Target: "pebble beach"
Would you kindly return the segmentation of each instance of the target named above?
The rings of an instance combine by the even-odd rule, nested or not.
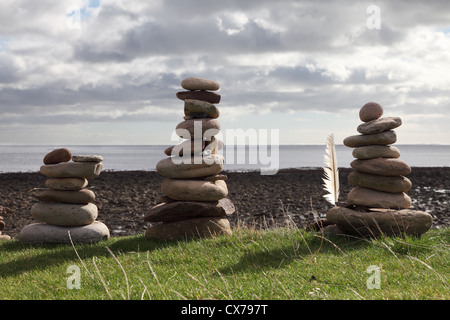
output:
[[[221,172],[227,175],[228,197],[235,204],[236,212],[228,217],[232,228],[246,227],[262,229],[291,226],[307,229],[318,217],[324,218],[331,206],[322,196],[326,194],[322,186],[323,169],[282,169],[276,175],[268,176],[260,175],[260,171],[240,172]],[[87,188],[95,192],[96,198],[95,203],[98,208],[98,221],[102,222],[109,228],[112,237],[143,234],[151,224],[143,220],[146,212],[160,202],[162,194],[160,188],[163,178],[157,171],[104,171],[98,178],[90,180]],[[408,193],[412,200],[412,209],[422,210],[431,214],[433,218],[432,228],[442,228],[450,226],[450,167],[412,167],[412,172],[408,177],[413,184]],[[0,206],[9,207],[12,211],[4,216],[5,227],[2,233],[15,237],[24,226],[37,221],[30,214],[31,206],[39,201],[35,197],[35,188],[45,188],[46,177],[38,172],[29,173],[0,173]],[[347,178],[352,169],[342,168],[340,172],[340,200],[345,201],[352,187]]]

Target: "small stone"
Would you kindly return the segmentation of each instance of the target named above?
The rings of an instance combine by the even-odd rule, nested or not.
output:
[[[366,122],[380,118],[383,114],[383,109],[381,105],[377,103],[374,102],[370,102],[366,104],[360,109],[359,116],[361,120],[361,121]]]
[[[99,163],[103,161],[104,160],[103,156],[99,155],[77,155],[72,157],[72,161],[77,162],[90,162]]]
[[[195,178],[214,175],[222,171],[224,166],[224,157],[218,154],[214,154],[216,155],[187,157],[172,157],[163,159],[157,163],[156,170],[162,175],[169,178],[185,179],[186,178]]]
[[[353,157],[363,160],[371,159],[376,158],[400,158],[400,153],[399,149],[393,146],[372,145],[370,146],[366,146],[355,148],[353,151]]]
[[[195,118],[202,118],[200,117],[212,118],[214,119],[219,117],[220,113],[218,108],[215,105],[205,101],[186,99],[185,101],[184,108],[184,112],[186,116],[192,116]]]
[[[25,226],[20,232],[17,237],[18,240],[24,243],[71,243],[71,239],[73,243],[96,243],[103,240],[107,240],[110,236],[110,233],[108,227],[100,221],[94,221],[93,223],[84,226],[68,227],[56,226],[44,223],[35,223]]]
[[[88,185],[88,180],[84,178],[51,178],[46,180],[46,186],[51,189],[65,191],[75,191],[80,190],[84,188]]]
[[[184,141],[177,145],[167,148],[164,152],[166,155],[171,156],[181,157],[185,154],[197,154],[202,152],[206,145],[206,142],[202,140],[186,140],[188,141]]]
[[[41,174],[51,178],[84,178],[88,179],[91,178],[95,178],[99,176],[101,172],[103,167],[102,163],[86,162],[66,162],[50,165],[45,165],[41,166],[40,170]]]
[[[411,181],[407,178],[403,176],[395,176],[391,177],[369,174],[357,171],[354,171],[349,174],[348,179],[349,183],[353,185],[353,186],[369,188],[375,190],[384,192],[395,193],[407,192],[411,189],[412,185]]]
[[[344,145],[348,147],[355,148],[364,146],[375,145],[387,145],[395,143],[397,141],[397,137],[395,131],[390,130],[381,133],[366,135],[356,135],[348,137],[343,141]]]
[[[220,132],[220,123],[216,119],[206,118],[200,118],[194,119],[186,120],[180,123],[176,127],[176,131],[177,135],[184,139],[193,140],[200,140],[209,139]]]
[[[402,210],[373,210],[366,212],[362,212],[342,207],[334,207],[328,211],[326,216],[327,220],[337,225],[345,234],[360,236],[378,236],[382,234],[389,236],[398,235],[412,235],[416,236],[424,234],[431,228],[433,220],[432,216],[426,212],[406,209]]]
[[[197,201],[217,201],[223,198],[226,198],[228,194],[228,188],[224,180],[211,181],[180,179],[173,179],[165,178],[161,185],[161,190],[164,195],[174,200]]]
[[[232,233],[229,221],[225,218],[213,218],[208,217],[204,218],[197,218],[168,223],[162,223],[151,227],[146,230],[145,237],[148,239],[171,240],[178,240],[194,238],[207,238],[219,235],[231,235]]]
[[[66,148],[59,148],[61,149],[56,149],[52,151],[46,155],[45,156],[43,160],[43,163],[47,165],[51,164],[55,164],[63,162],[67,162],[71,160],[72,156],[72,154],[70,150]]]
[[[184,79],[181,83],[181,85],[184,89],[189,90],[208,90],[215,91],[220,89],[220,87],[219,83],[213,80],[199,78],[193,77],[192,77]]]
[[[92,203],[86,204],[68,204],[47,202],[42,202],[32,205],[31,212],[32,216],[38,220],[52,225],[65,226],[78,226],[90,224],[97,218],[98,213],[98,209],[96,205]]]
[[[192,218],[205,217],[223,217],[231,214],[235,212],[235,208],[230,199],[222,199],[214,202],[177,201],[166,203],[162,203],[155,206],[144,216],[144,221],[153,222],[169,222],[180,221]]]
[[[362,124],[357,127],[357,131],[362,134],[372,134],[379,133],[393,129],[397,128],[397,127],[401,126],[402,122],[401,118],[397,117],[389,117],[387,118],[383,118],[372,120],[368,122]]]
[[[53,190],[44,190],[39,192],[37,196],[38,200],[46,202],[55,202],[71,204],[87,204],[95,201],[95,194],[91,190],[85,189],[80,190],[76,191],[65,191]]]
[[[374,190],[367,188],[360,187],[356,187],[351,190],[348,195],[348,203],[359,206],[364,206],[370,208],[378,208],[399,210],[400,209],[407,209],[411,207],[411,198],[407,194],[403,193],[392,193],[382,192]]]
[[[376,159],[360,160],[358,159],[351,162],[351,167],[356,170],[365,173],[383,176],[403,176],[407,175],[411,173],[411,167],[405,162],[399,159],[387,158],[374,158]]]
[[[191,99],[196,100],[205,101],[213,104],[217,104],[220,103],[221,97],[220,95],[214,92],[202,90],[199,90],[195,91],[191,90],[192,91],[184,91],[176,93],[177,98],[181,100]]]

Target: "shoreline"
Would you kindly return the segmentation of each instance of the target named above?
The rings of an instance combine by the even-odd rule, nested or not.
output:
[[[333,207],[322,197],[325,193],[322,186],[323,168],[293,168],[291,169],[281,169],[274,175],[261,175],[259,169],[242,172],[222,170],[228,177],[227,182],[229,192],[228,198],[235,204],[236,211],[229,219],[232,227],[244,225],[259,228],[271,228],[279,226],[295,225],[301,228],[305,228],[312,224],[317,217],[324,218],[327,211]],[[97,220],[101,221],[107,225],[111,232],[111,236],[121,236],[139,234],[145,231],[151,224],[143,221],[144,214],[152,207],[160,202],[160,186],[163,178],[157,171],[122,171],[104,170],[97,179],[89,180],[88,188],[95,192],[99,212]],[[413,202],[411,209],[426,211],[433,216],[433,228],[441,228],[450,226],[450,167],[412,167],[412,173],[407,177],[414,183],[408,194]],[[4,216],[5,226],[3,233],[14,237],[28,224],[38,222],[30,215],[30,209],[33,204],[38,202],[30,191],[35,188],[45,188],[46,177],[38,172],[23,172],[19,173],[0,173],[0,205],[10,208],[13,212]],[[340,201],[345,201],[348,193],[352,187],[348,183],[347,177],[352,168],[340,168]]]

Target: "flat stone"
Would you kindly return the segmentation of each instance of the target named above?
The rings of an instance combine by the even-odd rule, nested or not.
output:
[[[71,160],[72,154],[70,150],[66,148],[59,148],[61,149],[56,149],[52,151],[46,155],[45,156],[43,160],[44,164],[48,165],[49,164],[55,164],[63,162],[67,162]]]
[[[215,105],[205,101],[198,100],[186,99],[185,101],[184,108],[184,112],[186,116],[191,116],[195,118],[198,118],[203,116],[204,117],[214,118],[212,119],[218,118],[220,114],[219,110]]]
[[[153,222],[170,222],[186,220],[188,219],[202,217],[224,217],[232,214],[236,211],[234,205],[230,200],[225,198],[218,201],[212,202],[179,201],[176,201],[168,203],[162,203],[155,206],[144,216],[144,221]]]
[[[203,90],[189,90],[191,91],[187,91],[177,92],[176,95],[178,99],[183,100],[190,99],[204,101],[211,103],[216,104],[220,103],[221,97],[222,96],[214,92]]]
[[[93,223],[85,226],[69,227],[56,226],[43,223],[35,223],[25,226],[20,232],[17,237],[18,240],[25,243],[70,243],[70,239],[75,243],[96,243],[103,240],[107,240],[110,236],[110,233],[108,227],[100,221],[94,221]]]
[[[370,146],[366,146],[355,148],[352,153],[355,158],[364,160],[382,157],[383,158],[400,158],[400,153],[399,149],[393,146],[372,145]]]
[[[361,159],[354,160],[350,163],[351,167],[358,171],[371,174],[383,176],[403,176],[407,175],[411,173],[411,167],[405,162],[399,159],[389,158],[373,158],[375,159],[359,160]]]
[[[91,178],[95,178],[99,176],[101,172],[103,167],[102,163],[86,162],[65,162],[57,164],[49,165],[45,165],[41,166],[40,170],[41,174],[51,178],[84,178],[88,179]]]
[[[361,121],[366,122],[380,118],[383,114],[383,109],[381,105],[377,103],[373,102],[368,102],[370,103],[366,103],[360,110],[359,115]]]
[[[198,118],[194,119],[186,120],[180,123],[176,127],[176,131],[177,135],[184,139],[193,140],[200,140],[209,139],[220,132],[220,123],[216,119],[206,118]]]
[[[206,79],[194,77],[190,77],[183,80],[182,79],[181,85],[184,89],[189,90],[208,90],[215,91],[220,89],[220,87],[219,83],[213,80]]]
[[[148,239],[171,240],[180,240],[194,238],[207,238],[222,235],[231,235],[232,233],[229,221],[225,218],[215,218],[208,217],[204,218],[198,218],[168,223],[162,223],[151,227],[146,230],[145,237]]]
[[[99,163],[103,161],[104,159],[104,157],[100,155],[75,155],[72,157],[72,161],[77,162],[92,162]]]
[[[397,141],[397,137],[395,131],[389,130],[384,132],[375,134],[365,135],[356,135],[345,138],[343,142],[345,146],[353,148],[372,145],[387,145],[395,143]]]
[[[368,122],[362,124],[357,127],[357,131],[362,134],[372,134],[379,133],[393,129],[397,128],[397,127],[401,126],[402,122],[401,118],[399,117],[386,117],[388,118],[383,118],[372,120]]]
[[[51,178],[46,180],[46,186],[51,189],[65,191],[75,191],[80,190],[84,188],[88,185],[88,180],[84,178]]]
[[[92,203],[86,204],[68,204],[49,202],[42,202],[32,205],[31,212],[32,216],[38,220],[52,225],[65,226],[78,226],[90,224],[97,218],[98,213],[98,209],[96,205]]]
[[[365,212],[358,211],[342,207],[334,207],[327,212],[326,216],[327,220],[337,225],[341,230],[347,234],[359,236],[376,236],[383,234],[388,236],[397,235],[412,235],[416,236],[424,234],[431,228],[433,219],[431,215],[426,212],[414,210],[381,210]]]
[[[71,204],[87,204],[95,201],[95,193],[90,190],[86,189],[79,190],[75,191],[67,191],[53,190],[49,189],[45,190],[39,192],[36,196],[38,200],[46,202],[55,202]]]
[[[202,152],[206,145],[206,142],[202,140],[187,140],[182,142],[177,145],[167,148],[164,152],[166,155],[171,156],[181,157],[185,154],[197,154]]]
[[[228,194],[228,188],[224,180],[211,181],[180,179],[173,179],[165,178],[161,185],[161,190],[164,195],[174,200],[199,201],[217,201],[223,198],[226,198]]]
[[[187,157],[172,157],[163,159],[158,162],[155,169],[162,175],[168,178],[186,179],[187,178],[195,178],[214,175],[222,171],[224,166],[224,157],[218,154],[213,154],[215,155]]]
[[[395,193],[407,192],[411,189],[412,185],[411,181],[407,178],[403,176],[388,177],[384,176],[369,174],[357,171],[354,171],[349,174],[348,179],[349,183],[354,186],[369,188],[375,190],[384,192]]]
[[[370,208],[395,209],[396,210],[403,209],[407,209],[411,207],[411,198],[405,193],[390,193],[378,191],[367,188],[360,187],[356,187],[351,190],[348,195],[348,203],[358,206],[364,206]]]

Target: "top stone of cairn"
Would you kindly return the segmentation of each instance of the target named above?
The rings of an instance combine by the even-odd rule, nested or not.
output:
[[[189,90],[206,90],[215,91],[220,89],[220,87],[219,83],[213,80],[199,78],[191,77],[183,80],[182,79],[181,85],[184,89]]]
[[[360,109],[359,116],[362,122],[367,122],[378,119],[383,115],[383,109],[381,105],[377,103],[373,102],[368,102],[370,103],[367,103]]]

